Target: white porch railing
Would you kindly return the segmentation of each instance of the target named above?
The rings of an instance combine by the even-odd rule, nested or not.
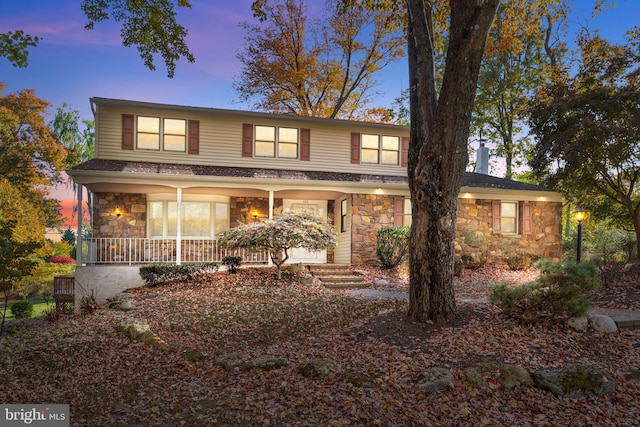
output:
[[[118,238],[92,238],[86,240],[88,248],[86,265],[105,264],[126,264],[177,263],[177,240],[173,239]],[[244,263],[268,263],[268,251],[251,252],[244,250],[227,250],[220,247],[216,239],[181,239],[181,263],[221,262],[225,256],[240,256]]]

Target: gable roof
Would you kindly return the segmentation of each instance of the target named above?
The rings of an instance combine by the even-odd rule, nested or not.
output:
[[[508,179],[482,174],[469,172],[465,172],[462,182],[463,186],[475,188],[492,188],[509,190],[532,191],[551,191],[537,185],[525,183]]]

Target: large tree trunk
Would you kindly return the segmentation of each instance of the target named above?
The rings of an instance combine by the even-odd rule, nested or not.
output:
[[[408,169],[413,218],[410,240],[410,303],[408,315],[409,321],[442,323],[454,319],[456,308],[453,287],[454,245],[457,211],[457,198],[468,159],[467,145],[471,115],[480,65],[488,32],[500,0],[450,0],[451,23],[447,56],[442,87],[439,98],[436,89],[434,63],[433,30],[430,1],[425,0],[407,0],[409,20],[408,48],[410,79],[411,130]]]

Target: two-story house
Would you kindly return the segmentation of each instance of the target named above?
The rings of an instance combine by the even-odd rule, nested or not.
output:
[[[95,120],[95,158],[71,169],[69,175],[93,194],[92,230],[88,257],[79,263],[77,276],[96,277],[98,270],[86,271],[101,265],[131,266],[144,263],[220,261],[224,254],[216,244],[216,234],[242,222],[257,221],[288,211],[311,212],[332,222],[338,235],[337,247],[330,252],[312,253],[301,250],[294,251],[289,262],[362,264],[375,261],[375,234],[381,227],[410,224],[411,214],[406,168],[409,139],[408,127],[387,124],[161,104],[100,98],[91,98]],[[458,211],[458,253],[480,251],[489,259],[498,259],[508,251],[529,253],[554,258],[561,257],[561,195],[535,186],[475,173],[466,173],[461,190]],[[267,262],[266,254],[243,254],[246,261]],[[114,269],[103,276],[118,281]]]

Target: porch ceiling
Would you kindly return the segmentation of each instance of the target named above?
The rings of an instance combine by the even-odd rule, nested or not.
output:
[[[90,191],[95,192],[132,193],[149,194],[170,194],[176,192],[176,186],[156,185],[146,185],[102,182],[85,185]],[[212,194],[231,197],[269,197],[269,192],[264,190],[253,188],[228,188],[217,186],[207,186],[205,187],[193,187],[183,188],[183,195],[210,195]],[[320,190],[312,190],[290,189],[286,190],[274,191],[274,198],[293,199],[309,199],[312,191],[314,199],[327,200],[337,199],[345,193],[340,191]]]

